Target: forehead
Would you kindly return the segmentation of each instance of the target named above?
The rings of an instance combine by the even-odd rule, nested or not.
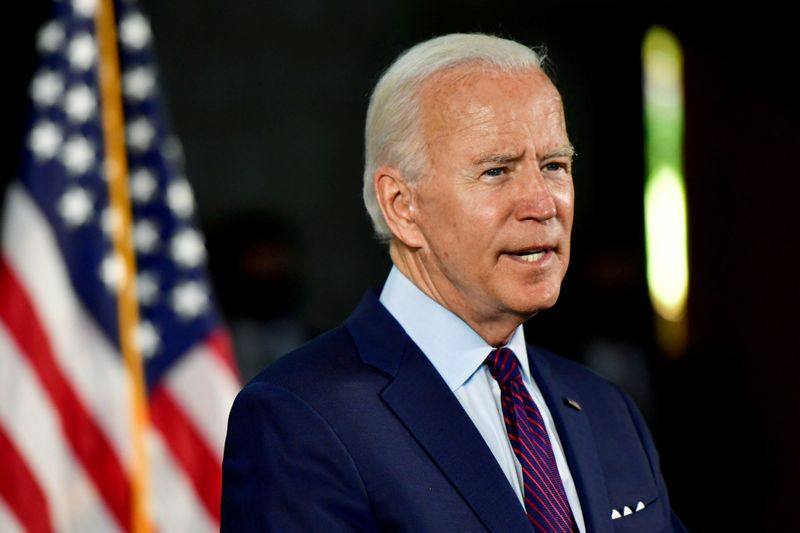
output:
[[[553,84],[541,69],[507,72],[467,65],[447,70],[434,76],[425,82],[420,91],[420,107],[423,132],[429,144],[465,137],[481,136],[491,138],[508,134],[521,134],[539,138],[539,142],[567,143],[561,98]]]

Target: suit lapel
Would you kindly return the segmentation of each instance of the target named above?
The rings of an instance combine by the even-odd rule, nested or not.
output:
[[[582,404],[582,399],[563,378],[552,373],[549,362],[537,352],[537,348],[529,346],[528,349],[531,371],[553,417],[581,503],[581,507],[587,532],[611,533],[613,529],[610,517],[610,506],[606,484],[592,429],[585,411],[580,411],[568,405],[566,400],[570,399]]]
[[[481,435],[435,368],[372,294],[368,293],[347,324],[364,361],[393,376],[381,394],[382,399],[401,421],[489,530],[501,533],[531,530],[527,517],[516,495]]]

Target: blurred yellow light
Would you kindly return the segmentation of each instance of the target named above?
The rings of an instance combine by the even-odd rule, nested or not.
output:
[[[648,287],[653,308],[662,321],[658,329],[662,346],[670,346],[669,351],[678,352],[685,341],[685,320],[689,278],[688,263],[686,198],[683,174],[683,142],[684,128],[683,105],[683,59],[680,45],[673,34],[661,27],[653,27],[646,33],[642,48],[643,69],[646,173],[644,205]],[[663,320],[673,323],[675,327],[664,328]]]
[[[685,194],[682,178],[672,168],[663,167],[648,178],[645,189],[645,198],[647,274],[650,295],[654,309],[664,318],[671,321],[676,321],[682,318],[685,312],[688,289],[688,260],[686,236],[686,217]]]

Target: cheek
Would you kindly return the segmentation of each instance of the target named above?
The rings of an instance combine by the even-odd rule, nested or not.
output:
[[[556,204],[559,217],[564,223],[567,228],[571,227],[574,205],[574,190],[571,182],[567,183],[559,184],[550,189],[553,200]]]

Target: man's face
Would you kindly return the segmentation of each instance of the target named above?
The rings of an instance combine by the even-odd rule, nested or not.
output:
[[[519,323],[555,303],[568,265],[574,196],[571,164],[573,150],[568,139],[560,96],[545,74],[537,69],[515,73],[484,72],[461,66],[429,80],[421,91],[421,124],[430,160],[427,174],[413,186],[415,218],[423,241],[419,256],[426,276],[442,303],[474,327],[495,321]]]

